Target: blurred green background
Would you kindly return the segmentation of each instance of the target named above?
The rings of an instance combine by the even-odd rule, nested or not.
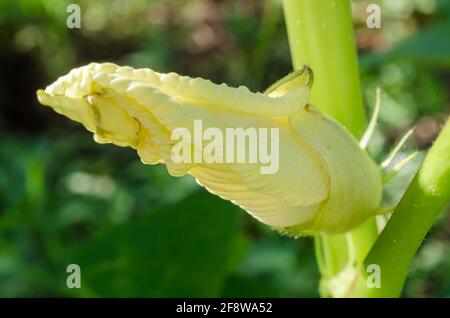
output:
[[[310,238],[294,240],[281,236],[253,219],[236,207],[203,191],[191,177],[171,178],[163,166],[144,166],[133,150],[94,143],[91,134],[79,125],[38,105],[34,93],[75,67],[94,61],[110,61],[135,67],[149,67],[162,72],[172,71],[261,90],[291,71],[290,55],[280,1],[160,1],[126,0],[76,1],[46,0],[0,0],[0,297],[33,296],[133,296],[137,297],[160,296],[266,296],[317,297],[319,276],[314,257],[313,242]],[[386,190],[386,199],[395,201],[399,197],[439,130],[449,109],[450,65],[450,2],[445,0],[353,1],[353,14],[360,59],[361,77],[368,114],[372,111],[376,85],[383,89],[380,124],[369,150],[379,163],[402,133],[416,125],[414,137],[400,153],[400,159],[417,148],[421,152],[413,163],[392,180]],[[413,264],[404,293],[405,297],[450,297],[450,216],[443,216],[427,238]],[[366,5],[377,2],[382,8],[382,29],[366,28]],[[66,284],[66,266],[73,263],[81,265],[81,289],[67,289]],[[81,29],[66,28],[68,3],[78,3],[81,9]]]

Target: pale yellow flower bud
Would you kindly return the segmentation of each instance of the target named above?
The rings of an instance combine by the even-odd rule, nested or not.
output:
[[[377,212],[381,196],[381,179],[377,166],[345,129],[312,106],[308,105],[310,76],[309,68],[300,74],[295,73],[271,87],[266,94],[250,92],[246,87],[233,88],[224,84],[218,85],[200,78],[191,78],[173,73],[163,74],[147,69],[135,69],[107,63],[89,65],[75,69],[38,93],[39,102],[80,123],[93,133],[96,141],[135,148],[143,162],[149,164],[164,163],[171,175],[180,176],[188,173],[211,192],[240,206],[260,221],[280,230],[296,235],[320,232],[342,232],[350,229]],[[196,120],[201,120],[204,128],[213,127],[224,133],[229,127],[239,128],[276,129],[278,136],[278,166],[276,173],[262,174],[264,163],[209,162],[174,162],[173,157],[174,140],[172,134],[178,127],[183,127],[194,134]]]

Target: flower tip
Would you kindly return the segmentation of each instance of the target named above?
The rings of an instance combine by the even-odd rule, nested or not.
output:
[[[50,95],[46,93],[43,89],[38,89],[36,93],[39,103],[43,105],[50,106],[49,104],[50,100]]]
[[[303,67],[302,73],[306,74],[307,75],[307,79],[306,86],[307,86],[311,89],[313,85],[314,79],[314,74],[312,68],[308,65],[306,63]]]

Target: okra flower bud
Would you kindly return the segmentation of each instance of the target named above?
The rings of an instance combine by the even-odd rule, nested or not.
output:
[[[169,173],[174,176],[190,174],[203,186],[213,193],[240,206],[258,220],[284,232],[299,235],[321,232],[336,233],[349,230],[376,213],[380,202],[382,185],[379,171],[376,165],[347,130],[308,103],[312,73],[307,67],[301,72],[294,73],[271,87],[265,94],[251,92],[245,87],[233,88],[223,84],[217,85],[207,80],[183,76],[173,73],[163,74],[147,69],[136,69],[118,66],[110,63],[98,64],[93,63],[73,70],[37,94],[40,103],[52,107],[55,111],[83,124],[99,143],[108,143],[135,148],[143,163],[152,164],[162,163],[166,165]],[[252,149],[246,141],[252,136],[250,128],[256,133],[273,131],[270,147]],[[217,141],[221,134],[226,135],[229,128],[241,129],[246,135],[228,150],[228,140]],[[259,158],[270,158],[279,161],[269,167],[267,160],[233,161],[227,156],[234,151],[243,151],[250,159],[257,151]],[[201,150],[214,152],[212,160],[203,159]],[[180,138],[180,130],[192,136],[179,143],[175,137]],[[194,158],[191,162],[173,155],[182,151],[184,159]],[[204,132],[199,136],[197,129],[199,121]]]

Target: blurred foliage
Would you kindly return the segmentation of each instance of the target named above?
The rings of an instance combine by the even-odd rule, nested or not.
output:
[[[0,296],[265,296],[316,297],[319,277],[315,262],[311,238],[293,240],[282,236],[255,221],[236,207],[205,192],[188,176],[181,178],[171,178],[163,166],[144,166],[133,150],[96,144],[89,133],[76,124],[37,105],[35,92],[72,68],[93,61],[107,61],[202,77],[261,90],[291,70],[290,56],[280,1],[215,1],[199,0],[187,1],[101,0],[97,1],[25,0],[1,0],[0,5],[0,225]],[[447,0],[361,1],[352,2],[358,47],[361,54],[361,77],[369,114],[373,108],[375,87],[379,85],[383,89],[381,119],[369,150],[380,162],[402,133],[415,124],[414,138],[400,154],[399,159],[417,148],[422,154],[387,186],[386,197],[395,201],[419,164],[424,151],[432,142],[449,110],[450,62],[450,6]],[[430,234],[414,263],[404,294],[409,297],[426,296],[450,297],[450,217],[443,217]],[[365,24],[367,3],[379,3],[382,9],[382,29],[368,29]],[[82,289],[70,291],[66,286],[66,266],[72,263],[81,264]],[[67,29],[68,3],[79,3],[82,14],[82,29]]]
[[[217,198],[211,198],[206,194],[191,197],[176,204],[168,205],[146,214],[133,221],[115,227],[98,238],[88,241],[76,249],[68,259],[83,268],[84,285],[80,292],[87,290],[94,295],[111,296],[121,296],[125,289],[128,295],[136,297],[149,296],[179,296],[210,297],[219,295],[226,274],[235,264],[235,255],[245,241],[239,239],[237,220],[238,210],[229,203]]]

